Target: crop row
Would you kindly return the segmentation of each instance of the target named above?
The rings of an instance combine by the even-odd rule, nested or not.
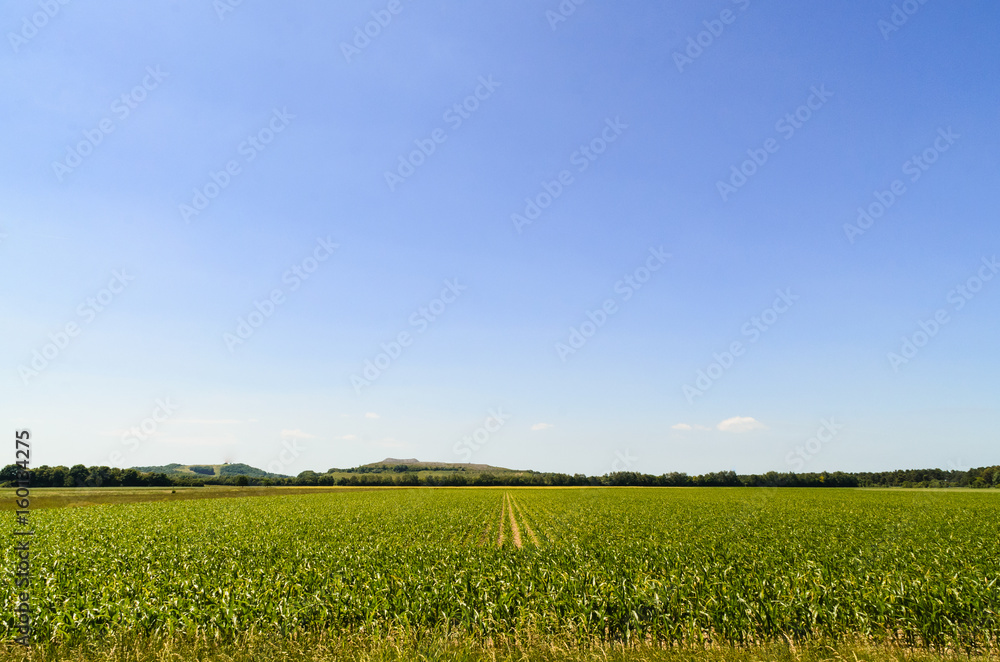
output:
[[[90,507],[36,512],[32,587],[38,640],[96,639],[112,631],[203,634],[226,639],[251,629],[276,633],[318,628],[373,633],[405,628],[489,635],[527,632],[593,639],[749,643],[780,638],[867,638],[925,645],[996,646],[1000,632],[1000,496],[986,492],[922,494],[859,490],[623,489],[415,489]],[[2,599],[13,604],[13,548],[9,541],[4,549]],[[3,622],[0,632],[12,639],[11,621]]]

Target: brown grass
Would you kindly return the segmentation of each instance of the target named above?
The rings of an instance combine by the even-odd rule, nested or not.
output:
[[[515,517],[513,505],[513,501],[508,493],[505,493],[505,498],[508,504],[508,509],[507,507],[510,522],[513,542],[516,548],[521,549],[523,546],[520,530]]]
[[[410,632],[381,637],[331,632],[309,633],[293,632],[280,638],[250,632],[232,644],[203,639],[151,638],[128,634],[72,646],[35,647],[27,654],[20,646],[0,644],[0,662],[31,660],[39,662],[174,662],[192,660],[204,662],[330,662],[336,660],[349,660],[353,662],[439,661],[484,662],[929,662],[1000,662],[1000,650],[969,655],[924,649],[874,645],[866,642],[852,643],[819,641],[798,645],[775,643],[746,648],[724,647],[663,647],[652,645],[591,642],[581,644],[550,636],[523,636],[508,640],[485,640],[470,636]]]
[[[530,523],[524,513],[523,507],[512,498],[511,499],[517,511],[518,516],[522,521],[529,536],[535,546],[540,546],[539,540],[532,528]]]
[[[234,498],[314,494],[323,492],[366,491],[380,488],[370,486],[360,487],[316,487],[302,486],[286,487],[282,486],[262,487],[206,486],[202,487],[136,487],[68,488],[30,488],[31,509],[42,509],[93,506],[93,505],[180,501],[196,499]],[[16,506],[13,498],[0,500],[0,512],[14,510]],[[387,489],[408,489],[392,487]]]
[[[506,498],[501,498],[501,510],[499,524],[498,547],[503,547],[505,540],[505,522],[504,517],[506,510]]]

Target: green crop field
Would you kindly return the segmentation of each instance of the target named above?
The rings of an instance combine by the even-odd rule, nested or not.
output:
[[[349,491],[242,499],[211,499],[40,510],[32,514],[35,528],[32,597],[36,607],[34,640],[39,647],[100,646],[111,640],[236,643],[251,635],[272,641],[432,639],[439,642],[558,642],[569,649],[612,646],[617,650],[759,649],[775,644],[808,646],[815,642],[889,647],[893,649],[995,655],[1000,635],[1000,494],[985,491],[955,492],[725,488],[467,489]],[[3,602],[13,604],[14,552],[8,535],[4,556]],[[0,623],[5,639],[14,638],[11,620]]]

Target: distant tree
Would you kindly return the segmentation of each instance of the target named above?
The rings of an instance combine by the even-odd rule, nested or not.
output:
[[[135,487],[142,486],[147,483],[144,478],[137,470],[131,468],[123,471],[121,477],[121,485],[128,487]]]
[[[464,475],[460,474],[457,474],[446,477],[441,484],[452,486],[466,486],[469,482],[468,478]]]
[[[489,486],[497,484],[497,480],[496,476],[492,473],[488,472],[484,472],[476,476],[473,481],[473,485],[482,485]]]
[[[77,464],[70,468],[69,473],[65,482],[65,487],[81,487],[86,486],[86,480],[90,472],[88,468],[81,464]]]
[[[69,475],[69,471],[67,467],[61,465],[52,468],[49,481],[49,486],[54,487],[63,487]]]
[[[111,467],[107,473],[105,485],[109,487],[118,487],[122,485],[122,480],[123,470],[116,467]]]
[[[416,486],[420,484],[419,478],[417,472],[407,472],[397,477],[393,483],[404,486]]]
[[[16,464],[9,465],[6,465],[0,472],[0,484],[7,486],[12,485],[14,480],[16,480],[19,468]]]
[[[153,473],[148,476],[147,484],[150,486],[159,487],[164,487],[172,485],[173,483],[167,475],[163,473]]]
[[[235,485],[242,487],[248,486],[249,482],[248,476],[241,475],[236,477]]]
[[[318,475],[315,471],[307,470],[299,473],[297,477],[297,484],[310,486],[317,485],[318,479]]]
[[[110,486],[111,469],[107,466],[96,466],[90,468],[86,478],[86,482],[87,486],[94,487]]]
[[[52,468],[46,465],[41,466],[30,469],[30,481],[32,486],[37,487],[49,487],[52,480]]]

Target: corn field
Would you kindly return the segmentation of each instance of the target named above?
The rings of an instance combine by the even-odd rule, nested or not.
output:
[[[322,629],[378,635],[403,630],[490,637],[532,633],[590,641],[753,644],[776,640],[861,639],[918,646],[995,647],[1000,633],[1000,495],[983,492],[943,492],[728,488],[690,489],[469,489],[390,490],[55,509],[34,512],[33,600],[36,642],[74,642],[125,632],[229,639],[248,631],[279,634]],[[4,604],[14,604],[14,554],[9,537],[4,552]],[[14,638],[9,610],[2,626],[6,639]]]

